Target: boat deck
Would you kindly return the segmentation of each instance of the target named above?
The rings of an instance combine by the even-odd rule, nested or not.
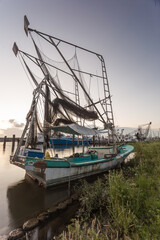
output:
[[[88,154],[80,155],[82,154],[77,155],[77,157],[76,158],[76,154],[69,157],[63,158],[57,158],[59,157],[47,159],[43,158],[41,159],[29,157],[26,157],[26,161],[25,165],[28,166],[32,165],[39,160],[39,162],[45,162],[47,167],[61,167],[74,167],[91,165],[105,162],[112,161],[113,159],[126,157],[128,155],[134,150],[133,146],[128,145],[124,145],[126,146],[122,146],[119,150],[119,153],[115,155],[116,154],[105,154],[103,157],[99,158],[98,155],[97,151],[92,151]]]

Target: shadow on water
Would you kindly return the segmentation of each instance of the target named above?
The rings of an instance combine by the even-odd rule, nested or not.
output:
[[[47,190],[37,186],[34,182],[28,182],[28,178],[27,181],[23,180],[19,182],[15,185],[8,187],[7,194],[10,223],[9,224],[11,229],[13,229],[23,225],[24,221],[28,220],[29,218],[37,216],[39,213],[45,210],[49,207],[55,205],[60,202],[64,200],[68,197],[68,190],[66,186],[64,185],[60,185],[62,186],[52,188]]]
[[[70,222],[71,220],[75,215],[79,206],[79,204],[80,203],[76,202],[74,203],[73,203],[65,210],[64,211],[54,215],[50,220],[43,223],[38,227],[29,233],[29,239],[32,240],[49,240],[53,239],[54,236],[58,235],[64,231],[65,229],[66,231],[66,227]]]
[[[29,239],[32,240],[49,240],[53,239],[53,237],[58,235],[62,233],[63,231],[67,229],[67,226],[75,216],[80,206],[80,204],[77,200],[76,202],[71,202],[73,203],[69,206],[68,206],[66,210],[63,210],[63,212],[59,212],[52,217],[49,221],[47,221],[36,228],[32,231],[30,232]],[[98,174],[91,176],[85,178],[85,179],[88,183],[92,183],[98,179],[99,178],[104,178],[104,174],[109,174],[106,172],[103,174]],[[75,187],[78,188],[78,187],[81,183],[81,180],[77,180],[73,182],[72,183],[71,188],[73,191]],[[66,187],[67,189],[67,184]]]
[[[15,185],[8,187],[7,193],[9,216],[10,221],[9,224],[10,231],[17,228],[22,226],[24,222],[31,218],[36,217],[40,213],[48,208],[52,206],[52,207],[65,200],[68,198],[68,185],[66,184],[61,185],[47,189],[47,190],[41,187],[38,187],[37,184],[27,178],[24,180],[19,182]],[[66,227],[66,226],[75,215],[78,208],[79,202],[73,202],[64,212],[59,212],[55,214],[47,221],[36,228],[32,231],[30,233],[29,239],[32,240],[44,240],[44,239],[48,240],[52,239],[54,235],[60,234]],[[72,189],[74,185],[73,183]]]

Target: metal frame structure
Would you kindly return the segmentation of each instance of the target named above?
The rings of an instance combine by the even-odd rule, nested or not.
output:
[[[78,88],[78,83],[82,89],[87,97],[89,101],[90,104],[86,107],[85,108],[92,106],[93,106],[97,113],[99,117],[99,119],[98,120],[102,122],[104,126],[105,127],[103,128],[108,130],[108,136],[112,136],[112,140],[114,144],[115,142],[115,136],[116,138],[115,130],[113,112],[112,104],[109,86],[108,78],[104,59],[102,55],[79,46],[61,39],[42,32],[36,30],[29,27],[30,24],[26,16],[24,16],[24,28],[26,35],[30,34],[31,37],[36,48],[36,45],[32,37],[32,32],[34,32],[53,46],[54,46],[66,65],[69,71],[70,72],[67,72],[42,60],[42,59],[33,56],[23,51],[19,50],[16,43],[14,43],[13,50],[16,56],[19,52],[25,64],[25,62],[23,58],[23,54],[33,62],[41,69],[44,74],[45,75],[44,71],[42,67],[42,64],[50,66],[64,73],[69,75],[74,79],[75,83],[75,101],[78,106],[80,106],[80,102]],[[98,76],[98,75],[83,71],[72,68],[62,53],[59,48],[59,45],[61,42],[69,45],[94,55],[101,61],[102,76]],[[94,102],[75,73],[76,72],[77,72],[104,79],[103,80],[104,92],[104,99]],[[57,89],[54,89],[49,80],[49,77],[45,76],[46,78],[46,82],[47,80],[50,87],[51,87],[57,97]],[[103,110],[103,113],[100,112],[96,104],[100,104]],[[35,84],[37,88],[38,84],[35,80]],[[45,96],[45,92],[43,92],[43,96]],[[58,40],[58,43],[54,42]],[[105,114],[105,119],[104,117]]]
[[[79,83],[79,84],[85,93],[89,100],[94,106],[101,119],[104,124],[104,128],[110,128],[114,127],[114,122],[113,111],[110,93],[109,85],[105,63],[104,59],[102,55],[84,48],[77,45],[61,39],[42,32],[36,30],[28,27],[30,24],[26,16],[24,16],[24,27],[27,37],[28,35],[28,33],[34,32],[51,44],[55,47],[57,51],[62,58],[63,60],[66,64],[76,82]],[[98,57],[101,62],[102,71],[102,75],[104,87],[104,94],[105,98],[103,102],[103,105],[105,105],[105,109],[104,114],[106,115],[107,119],[107,124],[105,121],[102,114],[99,111],[95,104],[92,100],[87,92],[76,75],[74,71],[76,70],[74,69],[72,69],[70,65],[68,63],[64,56],[58,47],[58,45],[62,42],[69,45],[95,55]],[[91,73],[80,71],[81,72],[87,74],[92,75]],[[55,40],[59,42],[56,45]],[[78,104],[78,99],[77,102]]]

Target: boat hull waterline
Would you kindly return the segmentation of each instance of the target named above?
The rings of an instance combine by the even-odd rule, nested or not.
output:
[[[130,153],[134,150],[133,146],[126,145],[121,148],[119,153],[115,156],[111,157],[109,156],[108,152],[104,158],[98,158],[97,152],[93,152],[90,154],[84,154],[83,156],[70,158],[60,158],[42,159],[29,157],[25,157],[20,157],[21,160],[14,161],[13,162],[11,158],[11,163],[19,166],[25,169],[28,176],[29,176],[34,180],[38,181],[39,185],[41,185],[46,188],[52,186],[60,184],[69,182],[75,180],[89,176],[95,175],[101,173],[106,172],[111,169],[112,169],[121,164]],[[108,158],[107,156],[108,153]]]

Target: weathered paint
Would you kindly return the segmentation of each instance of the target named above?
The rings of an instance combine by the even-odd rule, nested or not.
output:
[[[40,183],[46,187],[62,183],[92,175],[107,171],[113,168],[117,165],[123,162],[124,160],[134,149],[132,146],[126,145],[121,149],[119,154],[115,157],[111,159],[103,159],[105,158],[97,159],[92,160],[91,156],[86,155],[85,157],[81,158],[72,158],[69,162],[69,158],[68,157],[68,162],[56,159],[54,163],[54,167],[48,167],[49,166],[48,162],[53,162],[53,158],[52,160],[45,160],[47,161],[47,168],[44,170],[37,168],[36,168],[32,165],[26,164],[25,168],[27,172],[28,175],[34,179],[37,179]],[[59,161],[59,166],[57,165],[58,163]],[[31,161],[31,159],[28,160]]]

